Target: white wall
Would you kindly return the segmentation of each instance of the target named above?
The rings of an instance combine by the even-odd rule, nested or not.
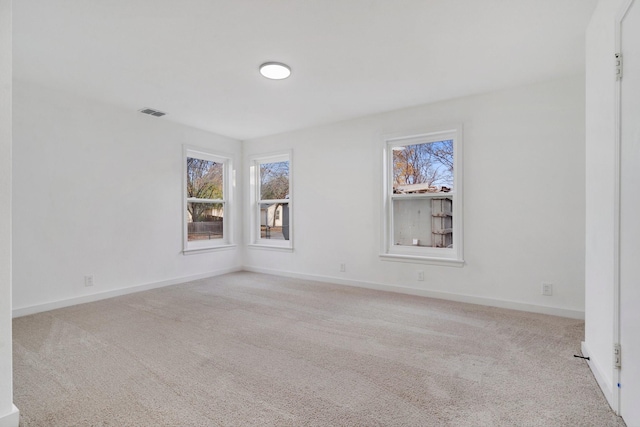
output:
[[[549,82],[382,114],[245,142],[244,156],[293,148],[294,210],[295,250],[291,253],[246,248],[244,265],[251,270],[320,278],[336,282],[381,288],[400,287],[406,292],[444,297],[576,317],[584,316],[584,76],[574,76]],[[464,127],[464,249],[466,264],[463,268],[383,261],[379,258],[381,231],[381,135],[461,123]],[[541,296],[542,281],[554,283],[554,296]],[[424,270],[425,282],[417,281],[417,270]],[[346,273],[339,273],[339,263],[346,263]]]
[[[0,427],[18,427],[18,413],[12,402],[13,397],[12,388],[12,332],[11,315],[12,311],[11,292],[11,177],[12,121],[11,117],[12,83],[12,33],[11,0],[0,0]]]
[[[241,165],[241,147],[238,141],[173,123],[168,120],[101,104],[85,99],[16,81],[14,85],[14,116],[13,291],[14,313],[19,314],[95,299],[97,294],[114,295],[137,286],[166,284],[241,268],[242,251],[237,249],[188,255],[182,255],[182,145],[187,144],[237,155],[237,166]],[[241,205],[235,212],[237,240],[241,239]],[[84,287],[84,275],[94,275],[95,286]]]
[[[588,27],[586,35],[586,237],[585,260],[585,341],[583,347],[591,359],[590,365],[609,403],[614,405],[614,375],[612,346],[615,341],[614,336],[614,264],[615,150],[615,78],[613,64],[615,49],[615,18],[625,0],[600,0]]]

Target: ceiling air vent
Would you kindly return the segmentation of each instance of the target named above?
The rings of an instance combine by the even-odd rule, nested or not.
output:
[[[166,113],[154,109],[148,108],[144,108],[140,110],[139,111],[139,112],[157,117],[160,117],[166,115]]]

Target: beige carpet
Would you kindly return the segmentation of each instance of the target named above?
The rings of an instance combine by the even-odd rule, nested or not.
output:
[[[21,426],[516,426],[624,426],[623,422],[611,411],[584,361],[574,358],[583,337],[583,321],[242,272],[14,319],[15,402],[21,412]]]

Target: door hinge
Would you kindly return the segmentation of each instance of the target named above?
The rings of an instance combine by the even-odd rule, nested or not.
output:
[[[616,80],[620,80],[622,77],[622,72],[623,66],[622,57],[621,53],[616,53],[615,56],[615,62],[616,76]]]
[[[616,343],[615,345],[614,343],[614,364],[615,368],[620,369],[621,367],[621,348],[620,344]]]

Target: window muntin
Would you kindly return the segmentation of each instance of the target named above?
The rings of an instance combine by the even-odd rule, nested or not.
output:
[[[290,153],[253,158],[251,166],[252,179],[250,181],[251,185],[252,209],[252,244],[257,245],[286,248],[292,248],[291,227],[292,200],[291,196]]]
[[[230,216],[230,184],[231,162],[230,158],[192,149],[185,149],[184,161],[185,169],[184,243],[182,248],[186,251],[208,249],[231,244],[229,220]]]
[[[414,136],[387,139],[385,149],[386,180],[385,191],[385,233],[383,255],[398,256],[406,256],[410,258],[462,261],[461,196],[459,129],[448,131],[431,133]]]

